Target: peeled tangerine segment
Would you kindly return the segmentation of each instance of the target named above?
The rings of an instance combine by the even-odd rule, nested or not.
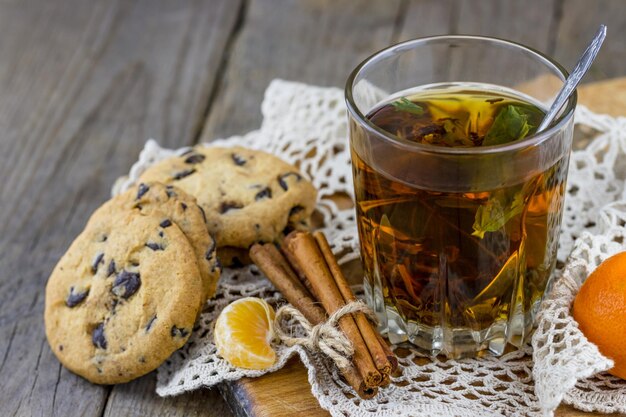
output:
[[[272,335],[272,329],[275,313],[272,307],[263,299],[252,297],[247,297],[235,301],[228,305],[220,314],[216,321],[214,335],[214,340],[217,348],[218,354],[234,366],[247,369],[262,370],[271,367],[276,361],[276,354],[271,345]]]

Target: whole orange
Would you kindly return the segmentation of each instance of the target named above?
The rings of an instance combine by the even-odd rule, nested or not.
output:
[[[621,252],[605,260],[587,279],[582,286],[574,301],[573,308],[573,316],[578,323],[581,330],[589,341],[597,345],[601,353],[614,361],[615,366],[607,372],[626,380],[626,252]]]

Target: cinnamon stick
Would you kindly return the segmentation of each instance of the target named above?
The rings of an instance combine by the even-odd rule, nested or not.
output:
[[[383,378],[379,386],[382,387],[386,387],[391,384],[391,379],[389,374],[383,374]]]
[[[329,316],[346,304],[337,286],[321,252],[315,240],[309,232],[292,232],[285,239],[283,243],[286,250],[292,253],[298,260],[299,265],[314,289]],[[354,349],[353,362],[368,387],[378,386],[383,377],[374,363],[360,331],[351,315],[345,315],[339,319],[339,325],[344,334],[352,344]]]
[[[283,257],[273,244],[254,244],[250,250],[250,256],[253,261],[283,295],[287,301],[295,307],[296,307],[314,326],[326,320],[326,313],[324,309],[313,300],[308,292],[304,289]],[[341,370],[343,376],[346,381],[357,393],[361,398],[366,399],[374,397],[378,391],[378,387],[368,387],[359,373],[354,367]]]
[[[368,399],[372,398],[377,395],[378,391],[378,386],[369,386],[366,384],[356,368],[353,366],[346,369],[341,370],[343,376],[347,383],[356,391],[360,398],[364,399]]]
[[[392,370],[392,366],[385,351],[381,345],[380,336],[363,312],[353,314],[356,323],[378,371],[384,374],[390,374]],[[327,264],[337,286],[346,304],[358,300],[352,291],[343,273],[340,268],[327,240],[324,234],[318,231],[313,234],[314,237]]]
[[[383,350],[391,366],[391,370],[390,374],[394,372],[395,372],[398,367],[398,360],[396,356],[391,349],[387,343],[380,334],[376,334],[379,340]]]
[[[315,299],[319,300],[319,296],[315,292],[311,284],[306,277],[295,256],[290,252],[284,248],[281,248],[281,251],[289,263],[299,280],[307,289],[311,293]]]
[[[273,244],[267,243],[262,245],[257,243],[252,246],[249,253],[252,260],[283,295],[285,299],[303,314],[308,321],[315,325],[326,320],[326,312],[320,305],[315,303],[309,292],[304,287],[282,255]]]

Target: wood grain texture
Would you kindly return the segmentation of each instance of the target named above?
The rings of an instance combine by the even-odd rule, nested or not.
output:
[[[89,416],[102,414],[111,388],[92,385],[64,370],[48,348],[43,331],[43,293],[46,280],[55,263],[81,229],[92,210],[108,196],[110,187],[117,176],[128,171],[147,137],[154,136],[170,147],[192,143],[204,116],[205,108],[224,49],[237,17],[239,2],[230,0],[184,2],[168,1],[16,1],[0,3],[0,138],[0,262],[0,416]],[[119,398],[128,390],[134,390],[135,403],[160,401],[150,388],[151,379],[142,379],[135,383],[115,388],[112,397]],[[214,415],[209,408],[211,396],[204,400],[207,415]]]
[[[497,0],[476,1],[470,0],[460,0],[458,4],[457,22],[455,28],[455,33],[498,37],[521,43],[544,52],[549,52],[553,29],[558,22],[559,15],[556,11],[556,0],[503,1]]]
[[[261,121],[260,106],[264,90],[272,79],[281,78],[328,86],[343,86],[351,70],[363,59],[375,51],[388,45],[392,40],[395,21],[400,4],[399,0],[372,1],[362,0],[250,0],[241,30],[231,52],[225,74],[212,105],[201,139],[205,141],[245,132],[259,127]]]
[[[563,0],[560,13],[562,16],[559,22],[555,40],[554,57],[568,69],[572,69],[580,55],[599,27],[602,22],[608,26],[606,39],[592,67],[583,80],[583,82],[597,81],[626,75],[626,3],[621,0],[606,0],[590,2],[583,0]]]
[[[287,362],[283,368],[275,372],[256,379],[245,378],[235,383],[224,384],[220,389],[229,403],[240,405],[232,407],[236,417],[279,417],[283,416],[314,417],[326,417],[331,415],[326,411],[321,409],[317,401],[310,391],[306,369],[296,356]]]
[[[396,25],[397,29],[397,37],[393,40],[398,42],[421,37],[450,34],[455,33],[458,22],[458,1],[454,0],[425,0],[421,1],[406,1],[400,10]]]
[[[157,397],[155,393],[156,377],[154,372],[131,383],[117,386],[110,394],[103,417],[121,416],[128,417],[158,416],[163,417],[177,417],[181,416],[192,417],[203,417],[207,416],[224,417],[231,415],[228,406],[217,389],[201,389],[189,394],[164,398]]]
[[[522,2],[516,1],[488,0],[475,1],[471,0],[426,0],[407,2],[398,20],[398,40],[405,40],[428,36],[447,34],[465,34],[498,37],[518,42],[548,53],[554,42],[554,32],[559,20],[558,0],[530,0]],[[441,74],[447,79],[464,79],[468,78],[488,82],[492,80],[492,74],[518,73],[517,63],[504,61],[497,49],[489,53],[475,50],[467,51],[457,49],[448,51],[450,62],[433,67],[436,74]],[[471,58],[472,66],[468,67],[467,63]],[[529,30],[529,25],[533,25],[533,30]],[[428,53],[423,57],[428,60]]]
[[[543,51],[549,51],[552,35],[554,28],[558,22],[557,0],[528,0],[523,2],[515,1],[489,0],[476,1],[472,0],[429,0],[417,1],[407,2],[407,8],[402,12],[403,16],[399,18],[399,40],[405,40],[420,37],[447,34],[463,34],[489,36],[504,38],[530,46]],[[529,24],[533,24],[533,29],[529,30]]]

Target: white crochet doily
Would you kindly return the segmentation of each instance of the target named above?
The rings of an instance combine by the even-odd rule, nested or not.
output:
[[[564,265],[542,307],[532,345],[498,358],[490,357],[457,361],[423,360],[415,351],[396,348],[403,374],[371,400],[362,400],[355,396],[324,358],[298,347],[278,347],[278,362],[272,369],[262,372],[234,368],[217,355],[212,339],[212,324],[223,307],[234,300],[246,296],[262,297],[275,305],[284,301],[254,266],[224,271],[216,297],[208,302],[187,345],[175,353],[158,370],[157,393],[165,397],[247,376],[258,376],[282,367],[290,356],[297,354],[307,368],[312,392],[322,407],[335,416],[369,417],[380,416],[529,416],[550,415],[562,401],[585,411],[626,412],[626,382],[603,372],[612,366],[612,362],[600,354],[595,346],[587,341],[570,315],[570,304],[582,281],[608,256],[625,249],[626,218],[626,118],[597,115],[580,105],[576,112],[576,123],[593,138],[585,149],[572,152],[559,255]],[[318,209],[324,218],[324,230],[336,252],[347,252],[340,261],[344,262],[358,257],[357,233],[353,208],[341,209],[328,197],[337,194],[352,197],[351,173],[346,111],[342,90],[276,80],[267,88],[262,106],[263,122],[261,128],[245,135],[212,142],[209,146],[227,146],[240,145],[270,152],[292,163],[297,163],[319,190]],[[116,183],[115,193],[134,183],[143,170],[156,161],[184,150],[166,150],[150,139],[127,177]]]

